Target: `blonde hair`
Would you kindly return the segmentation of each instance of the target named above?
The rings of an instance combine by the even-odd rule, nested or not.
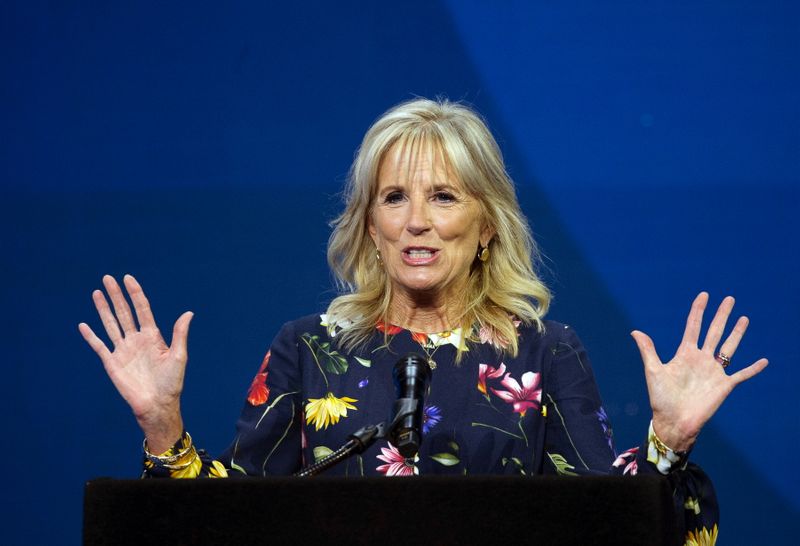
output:
[[[550,305],[551,293],[533,269],[539,256],[530,228],[517,200],[513,183],[507,174],[499,147],[483,120],[470,107],[444,99],[434,100],[419,98],[399,104],[386,112],[368,130],[352,164],[344,191],[345,209],[331,224],[333,230],[328,243],[328,261],[342,293],[330,303],[327,312],[329,324],[349,324],[336,336],[340,344],[349,351],[366,342],[375,332],[375,326],[380,321],[387,323],[392,294],[391,283],[379,261],[374,244],[368,233],[369,216],[377,190],[380,165],[388,150],[396,143],[406,149],[433,148],[446,164],[447,171],[457,177],[467,193],[478,201],[484,221],[495,232],[490,244],[490,259],[485,262],[475,261],[471,269],[460,312],[451,327],[461,327],[466,334],[475,326],[502,345],[514,356],[518,350],[515,319],[543,330],[542,318]]]

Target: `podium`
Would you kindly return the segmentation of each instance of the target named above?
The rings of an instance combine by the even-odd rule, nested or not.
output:
[[[519,545],[673,545],[682,543],[677,534],[671,490],[667,480],[656,476],[618,477],[499,477],[487,476],[454,477],[320,478],[258,478],[179,480],[131,480],[99,479],[88,482],[85,487],[83,536],[85,545],[157,544],[184,545],[268,545],[287,544],[336,546],[346,544]]]

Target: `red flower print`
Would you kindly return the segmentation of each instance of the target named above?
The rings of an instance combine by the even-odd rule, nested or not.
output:
[[[384,321],[378,321],[376,327],[379,331],[384,332],[389,335],[395,335],[402,331],[402,328],[391,324],[387,325]]]
[[[412,332],[411,335],[412,339],[418,343],[423,346],[427,343],[428,337],[425,333],[416,332]]]
[[[266,384],[268,372],[266,369],[268,365],[271,354],[271,351],[268,351],[260,367],[259,371],[254,378],[248,391],[248,395],[247,400],[250,404],[255,406],[263,404],[267,401],[270,391]]]
[[[479,374],[477,387],[479,391],[485,395],[487,394],[486,381],[489,379],[494,379],[502,376],[505,372],[506,368],[504,363],[501,363],[498,368],[495,368],[486,364],[479,364]]]
[[[510,377],[510,373],[506,374],[501,384],[509,390],[505,391],[499,390],[493,388],[491,389],[495,394],[506,402],[513,404],[513,411],[524,417],[527,410],[531,408],[538,409],[541,405],[541,400],[542,390],[540,387],[540,374],[533,372],[527,372],[522,375],[522,386],[514,379]]]

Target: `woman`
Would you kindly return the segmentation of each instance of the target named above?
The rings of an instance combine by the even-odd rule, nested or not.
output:
[[[343,289],[325,313],[286,323],[272,344],[250,388],[232,446],[216,461],[197,451],[183,425],[179,404],[187,355],[186,344],[191,312],[176,321],[169,348],[159,333],[142,289],[131,275],[123,279],[141,326],[137,329],[120,287],[107,275],[103,281],[114,308],[112,312],[101,290],[93,292],[94,301],[114,349],[112,353],[85,323],[78,328],[100,357],[114,384],[132,408],[145,436],[145,475],[177,477],[288,474],[336,449],[357,428],[385,420],[395,396],[390,373],[397,358],[411,351],[424,353],[434,371],[425,413],[424,442],[414,459],[403,458],[394,446],[385,441],[332,471],[344,474],[571,474],[661,472],[675,479],[677,505],[686,507],[686,529],[714,528],[717,517],[713,492],[699,468],[687,464],[687,455],[702,427],[736,385],[761,371],[768,364],[765,358],[729,376],[724,370],[748,325],[742,316],[719,347],[734,300],[728,296],[719,307],[700,348],[698,342],[708,295],[701,292],[692,305],[682,342],[672,361],[662,364],[648,335],[632,332],[643,358],[653,417],[645,443],[617,457],[588,358],[577,335],[567,326],[543,320],[551,295],[534,271],[535,245],[494,139],[480,118],[466,106],[417,98],[389,110],[368,130],[349,174],[345,212],[335,221],[328,251],[329,262]]]

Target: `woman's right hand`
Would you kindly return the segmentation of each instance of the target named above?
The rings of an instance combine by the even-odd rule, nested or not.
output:
[[[112,352],[86,323],[79,324],[79,330],[85,340],[98,355],[116,388],[130,406],[146,437],[149,451],[156,454],[166,451],[179,439],[183,431],[183,425],[180,409],[180,399],[187,360],[187,341],[189,326],[194,313],[186,312],[177,319],[174,326],[171,346],[167,346],[157,327],[148,301],[139,283],[130,275],[125,275],[123,282],[134,306],[138,328],[121,288],[113,277],[106,275],[102,281],[113,305],[113,313],[102,290],[94,290],[92,297],[106,332],[113,346]]]

